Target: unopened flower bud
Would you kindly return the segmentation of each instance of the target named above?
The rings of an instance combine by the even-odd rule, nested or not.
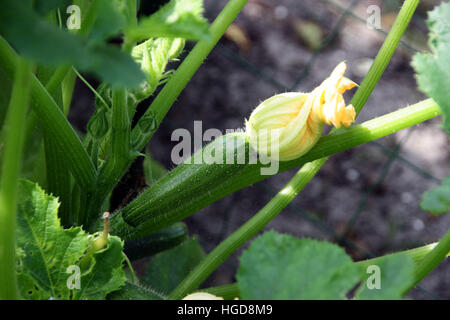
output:
[[[170,61],[175,61],[184,48],[185,40],[181,38],[167,38],[161,37],[159,38],[151,38],[144,42],[133,47],[131,54],[134,60],[140,65],[142,70],[146,76],[146,81],[142,83],[141,87],[137,90],[134,93],[139,102],[153,93],[159,84],[161,84],[168,75],[165,71],[167,66]]]
[[[89,121],[87,127],[88,131],[94,139],[101,139],[105,136],[109,129],[109,125],[106,113],[107,111],[104,107],[100,109],[97,109],[96,111]]]
[[[250,144],[259,154],[263,154],[282,161],[294,160],[307,152],[317,143],[322,133],[323,124],[332,125],[338,128],[342,126],[349,126],[354,122],[356,113],[352,105],[346,106],[343,96],[344,92],[356,86],[354,82],[343,76],[346,69],[346,62],[341,62],[333,71],[330,76],[310,93],[290,92],[278,94],[262,102],[252,113],[246,124],[246,131],[249,137]]]
[[[219,297],[209,293],[205,292],[198,292],[190,294],[182,299],[183,300],[225,300],[221,297]]]

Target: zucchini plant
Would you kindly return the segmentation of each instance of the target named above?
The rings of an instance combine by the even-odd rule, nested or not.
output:
[[[120,181],[136,161],[144,157],[151,159],[144,149],[181,92],[247,2],[243,0],[230,0],[211,24],[203,17],[202,0],[173,0],[148,3],[134,0],[59,0],[53,1],[36,0],[32,1],[3,1],[0,5],[0,128],[1,171],[0,182],[0,299],[219,299],[348,299],[351,290],[353,299],[401,299],[449,255],[450,232],[432,244],[355,263],[337,244],[310,239],[300,239],[270,231],[255,239],[242,255],[234,284],[198,290],[211,273],[242,245],[249,241],[288,205],[314,177],[330,156],[442,115],[443,129],[450,133],[450,59],[450,40],[446,23],[450,16],[450,4],[444,2],[429,13],[430,53],[418,53],[412,61],[419,87],[429,98],[357,125],[352,125],[385,70],[415,11],[420,0],[405,0],[390,31],[362,82],[358,85],[344,76],[346,63],[339,64],[321,84],[309,93],[281,93],[262,102],[245,121],[246,129],[217,137],[168,173],[152,160],[144,166],[148,186],[139,194],[121,199],[113,199]],[[298,167],[291,180],[256,214],[206,255],[195,237],[190,237],[183,220],[213,202],[275,174]],[[77,132],[68,120],[76,79],[85,83],[95,95],[95,111],[88,122],[85,135]],[[420,205],[423,210],[442,215],[450,210],[450,191],[447,177],[440,186],[425,193]],[[135,274],[131,261],[152,256],[147,277],[143,280]],[[366,271],[374,267],[381,270],[382,287],[371,290],[379,284]],[[96,89],[83,77],[87,72],[102,82]],[[357,86],[349,105],[344,101],[343,92]],[[196,42],[192,49],[184,56],[186,41]],[[324,125],[335,126],[327,135],[321,135]],[[268,165],[276,164],[276,171],[268,173]]]

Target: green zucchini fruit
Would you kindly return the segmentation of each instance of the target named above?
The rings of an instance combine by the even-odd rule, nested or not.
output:
[[[135,199],[113,216],[112,224],[118,224],[115,229],[119,236],[124,233],[147,234],[161,229],[185,218],[210,203],[211,194],[221,188],[221,184],[239,174],[248,164],[250,147],[245,132],[238,132],[219,137],[197,152],[188,159],[153,184]],[[202,154],[203,159],[214,154],[221,149],[225,151],[219,155],[222,159],[221,163],[205,164],[207,163],[190,164]],[[123,221],[129,225],[124,227]]]

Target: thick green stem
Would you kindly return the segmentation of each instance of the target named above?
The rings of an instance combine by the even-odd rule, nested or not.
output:
[[[351,101],[351,103],[359,114],[372,92],[382,75],[394,53],[417,7],[420,1],[421,0],[405,0],[394,23],[376,57],[371,67]]]
[[[49,131],[43,126],[44,136],[45,160],[47,181],[46,191],[58,197],[61,203],[58,213],[64,226],[71,226],[71,200],[72,183],[69,164],[63,160],[64,156],[56,141]],[[61,85],[71,66],[60,66],[54,73],[46,85],[46,89],[53,98],[63,112],[63,103]]]
[[[46,192],[55,196],[57,196],[61,204],[58,211],[58,215],[61,219],[62,225],[69,227],[72,223],[71,219],[72,183],[70,171],[67,164],[64,160],[63,162],[64,156],[57,143],[52,136],[47,130],[44,130],[44,144],[45,154],[46,176]]]
[[[123,88],[113,89],[112,123],[111,134],[111,148],[110,161],[114,163],[127,163],[130,159],[130,139],[131,123],[128,111],[126,93],[126,89]]]
[[[415,280],[411,287],[407,291],[406,289],[405,294],[415,286],[424,278],[445,259],[449,255],[450,251],[450,231],[448,231],[435,247],[427,254],[425,256],[420,262],[416,270],[415,275]]]
[[[115,177],[115,172],[123,172],[126,170],[125,165],[130,163],[130,159],[134,159],[135,155],[131,150],[130,136],[131,128],[131,122],[128,111],[126,88],[113,88],[113,94],[111,140],[111,147],[108,159],[106,163],[100,171],[97,187],[98,190],[92,198],[88,200],[88,206],[86,211],[87,215],[86,226],[90,226],[92,222],[98,219],[104,200],[108,194],[102,193],[106,190],[110,191],[110,186],[114,186],[118,181]]]
[[[15,299],[18,297],[16,280],[15,237],[16,216],[17,204],[17,191],[21,160],[23,148],[23,130],[25,122],[25,117],[29,100],[30,82],[31,71],[28,63],[20,58],[15,65],[16,69],[14,80],[14,84],[12,92],[7,116],[5,124],[6,146],[5,146],[1,180],[0,183],[0,299]]]
[[[324,157],[304,165],[286,186],[267,205],[245,224],[226,239],[207,256],[180,284],[171,294],[169,298],[176,299],[180,298],[197,287],[227,258],[240,246],[244,243],[260,230],[286,206],[314,176],[326,162],[328,158]],[[406,0],[403,5],[390,31],[377,55],[372,66],[354,96],[351,102],[359,114],[389,62],[402,36],[407,27],[412,16],[420,0]]]
[[[85,188],[90,188],[95,185],[96,179],[96,170],[81,142],[77,135],[54,100],[41,84],[37,78],[33,75],[31,81],[31,96],[33,101],[32,105],[34,110],[42,123],[57,142],[58,148],[61,149],[66,161],[70,164],[71,171],[76,181]],[[0,37],[0,64],[4,69],[7,74],[11,77],[15,66],[17,62],[17,55],[5,40],[4,38]]]
[[[50,78],[44,88],[49,92],[50,95],[54,97],[57,89],[69,70],[69,67],[65,66],[57,69]],[[30,139],[34,138],[35,131],[38,121],[38,117],[32,109],[26,119],[25,132],[25,145],[27,145]]]

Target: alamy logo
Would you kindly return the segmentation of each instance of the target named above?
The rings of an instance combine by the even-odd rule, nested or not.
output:
[[[81,25],[81,11],[79,6],[77,5],[71,5],[67,7],[66,13],[70,14],[66,22],[66,25],[69,30],[80,29]]]
[[[366,281],[366,285],[369,290],[377,289],[381,289],[381,270],[379,266],[375,265],[369,265],[366,270],[367,274],[370,274]]]
[[[67,279],[66,284],[68,289],[72,290],[75,289],[79,290],[81,287],[80,281],[81,275],[81,271],[78,265],[71,265],[66,269],[66,273],[70,274],[70,275]]]
[[[367,7],[367,11],[366,11],[368,16],[366,20],[367,27],[370,29],[381,29],[381,9],[379,6],[375,5],[371,5]]]

